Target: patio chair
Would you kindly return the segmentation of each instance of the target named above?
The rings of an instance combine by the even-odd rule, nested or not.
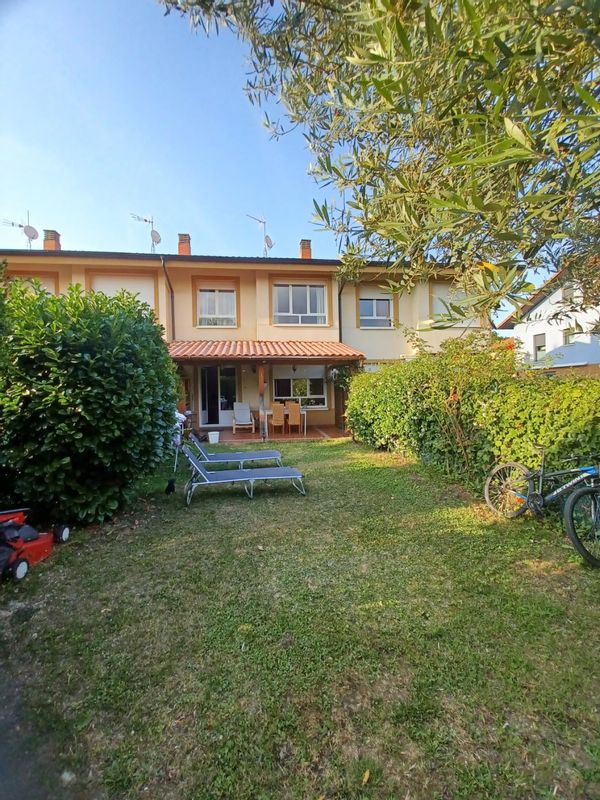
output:
[[[306,491],[303,482],[303,474],[293,467],[272,467],[256,469],[222,470],[208,471],[203,464],[192,452],[188,446],[184,445],[181,450],[191,466],[191,476],[185,487],[185,493],[186,505],[190,505],[193,494],[198,486],[210,486],[231,483],[243,483],[247,495],[252,499],[254,495],[254,484],[258,481],[289,480],[300,494],[305,495]]]
[[[274,432],[274,428],[281,428],[282,434],[284,431],[285,418],[284,413],[284,403],[274,402],[272,405],[272,413],[269,417],[268,421]]]
[[[300,403],[296,402],[289,402],[285,405],[287,406],[288,414],[287,423],[288,421],[288,431],[292,432],[291,431],[291,427],[298,427],[298,432],[300,435],[302,422],[301,421],[301,410]]]
[[[237,428],[251,428],[253,434],[255,431],[255,420],[250,408],[249,404],[234,402],[233,407],[233,433],[235,434]]]
[[[192,431],[189,436],[189,441],[197,448],[199,459],[208,465],[213,464],[238,464],[240,469],[244,469],[244,462],[274,460],[278,466],[282,466],[282,456],[280,452],[276,450],[268,450],[229,452],[210,453],[204,446],[195,432]]]

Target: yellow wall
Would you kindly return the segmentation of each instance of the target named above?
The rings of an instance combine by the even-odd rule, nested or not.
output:
[[[395,298],[394,319],[394,328],[382,329],[370,329],[360,328],[357,303],[360,296],[385,296],[379,286],[384,282],[380,279],[371,282],[363,281],[360,285],[346,284],[342,294],[342,338],[345,343],[363,352],[368,361],[388,361],[415,356],[415,350],[407,340],[401,326],[417,330],[419,336],[436,351],[445,339],[463,335],[465,328],[458,326],[443,330],[432,330],[427,327],[427,322],[433,317],[431,286],[427,283],[421,283],[414,287],[410,293],[406,292]],[[369,287],[362,295],[361,288]]]
[[[170,294],[160,262],[156,256],[138,259],[128,258],[77,257],[58,253],[41,257],[33,251],[28,254],[8,255],[9,274],[40,276],[45,284],[57,286],[59,291],[65,291],[69,283],[78,283],[88,289],[93,287],[96,276],[106,275],[113,289],[119,285],[119,275],[125,276],[123,282],[129,290],[135,289],[135,277],[139,277],[139,287],[143,297],[148,297],[149,281],[154,281],[155,312],[169,339],[188,340],[303,340],[338,341],[340,337],[338,313],[338,284],[333,266],[314,264],[308,266],[270,263],[267,270],[260,263],[239,261],[234,263],[188,261],[184,259],[167,259],[168,270],[175,294],[175,338],[171,329]],[[388,360],[413,356],[414,352],[398,324],[417,329],[422,337],[436,349],[445,338],[461,335],[465,329],[458,327],[447,330],[426,330],[426,321],[432,317],[432,287],[422,282],[411,291],[394,298],[394,313],[396,325],[393,329],[359,329],[357,322],[357,302],[361,289],[353,284],[345,284],[342,295],[342,341],[364,353],[369,361]],[[318,326],[274,325],[272,321],[272,284],[282,280],[326,283],[327,325]],[[204,284],[213,285],[235,285],[238,299],[237,327],[197,327],[194,311],[197,286]],[[382,280],[374,271],[363,283],[379,293]]]

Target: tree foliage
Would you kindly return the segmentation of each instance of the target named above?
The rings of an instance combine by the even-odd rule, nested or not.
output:
[[[386,263],[392,287],[400,291],[426,275],[450,268],[466,287],[470,300],[453,313],[489,315],[505,299],[517,307],[529,289],[525,271],[569,258],[578,248],[578,232],[598,213],[599,122],[599,6],[592,0],[347,0],[284,0],[275,4],[270,0],[162,0],[166,7],[189,15],[194,26],[229,26],[249,43],[252,68],[246,89],[253,103],[282,102],[289,123],[302,125],[315,160],[312,169],[317,180],[338,190],[338,200],[315,207],[318,220],[339,237],[347,276],[355,277],[365,259],[379,259]],[[282,122],[269,123],[276,136],[283,132]]]
[[[46,293],[40,285],[15,281],[0,293],[0,302],[5,301],[6,327],[2,340],[2,352],[6,357],[0,362],[0,505],[22,503],[33,506],[57,520],[98,521],[114,513],[130,493],[137,480],[160,462],[171,440],[176,399],[176,375],[161,333],[151,310],[125,291],[112,299],[100,293],[83,293],[79,287],[71,287],[66,295],[56,296]]]

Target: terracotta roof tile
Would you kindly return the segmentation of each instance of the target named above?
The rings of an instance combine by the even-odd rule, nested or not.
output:
[[[306,360],[331,362],[336,361],[352,361],[364,359],[364,354],[343,343],[320,341],[255,341],[251,340],[213,341],[200,340],[202,341],[174,341],[169,344],[170,355],[176,361],[275,361]]]

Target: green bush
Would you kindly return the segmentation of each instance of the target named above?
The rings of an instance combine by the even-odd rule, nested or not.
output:
[[[85,293],[73,286],[65,296],[46,294],[41,287],[16,281],[5,290],[6,330],[1,344],[5,357],[0,363],[0,504],[26,503],[57,519],[86,521],[101,520],[115,512],[129,495],[138,479],[161,462],[171,439],[177,393],[176,374],[152,311],[124,291],[112,299],[100,293]]]
[[[376,447],[409,451],[453,476],[479,486],[492,464],[498,460],[518,460],[533,468],[540,461],[533,445],[538,442],[548,448],[548,464],[558,465],[560,458],[575,452],[600,451],[600,429],[597,410],[600,406],[600,381],[588,379],[558,380],[534,373],[516,377],[516,352],[511,341],[492,338],[485,334],[445,341],[439,354],[421,353],[412,360],[387,367],[376,373],[363,373],[352,379],[347,410],[349,425],[355,437]]]

